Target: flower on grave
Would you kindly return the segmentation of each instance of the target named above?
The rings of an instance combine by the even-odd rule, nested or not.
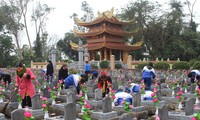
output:
[[[198,98],[200,94],[200,90],[198,86],[195,91],[195,96]]]
[[[57,90],[60,91],[61,89],[62,83],[63,85],[63,80],[59,80],[58,83]]]
[[[24,120],[34,120],[34,117],[33,117],[31,112],[28,110],[27,109],[24,113]]]
[[[107,87],[110,89],[112,89],[112,83],[108,81],[107,82]]]
[[[39,82],[38,83],[38,79],[35,83],[36,83],[36,86],[38,90],[41,89],[41,86]]]
[[[178,102],[182,102],[183,98],[182,94],[184,93],[180,90],[177,94],[176,97],[178,101]]]
[[[52,99],[55,100],[56,98],[56,94],[54,90],[53,92],[53,90],[49,88],[48,90],[50,93]]]
[[[0,87],[0,98],[3,98],[4,94],[3,93],[3,89],[4,88]]]
[[[85,100],[83,100],[84,104],[83,109],[82,107],[83,113],[82,119],[85,120],[91,120],[90,114],[91,116],[92,112],[90,109],[91,109],[90,103],[89,105],[88,102]]]
[[[110,91],[110,96],[112,100],[112,103],[114,101],[115,97],[115,91],[113,90]]]
[[[48,111],[48,102],[46,97],[42,97],[42,105],[43,111]]]
[[[130,109],[133,108],[133,107],[134,106],[129,103],[131,102],[123,101],[120,103],[122,104],[124,109],[126,112],[130,112]]]
[[[175,88],[175,84],[177,83],[173,80],[171,84],[172,86],[172,88],[170,89],[174,90]]]
[[[157,114],[156,116],[156,120],[160,120],[160,118]]]
[[[146,87],[144,83],[144,80],[142,80],[140,86],[139,85],[141,93],[141,94],[145,94],[145,87]]]
[[[89,92],[88,91],[88,89],[86,85],[84,84],[86,83],[82,84],[81,85],[81,90],[85,93]]]
[[[200,120],[200,114],[198,110],[198,106],[197,104],[194,108],[196,112],[193,114],[193,116],[191,120]]]
[[[5,89],[6,84],[5,83],[2,79],[0,86],[4,89]]]
[[[186,80],[185,79],[183,86],[184,89],[187,89],[188,84]]]
[[[22,102],[21,94],[18,93],[17,96],[17,100],[18,102]]]
[[[152,100],[156,108],[158,108],[159,102],[161,101],[159,101],[155,92],[154,91],[151,95],[151,96],[153,100]]]
[[[131,88],[132,84],[131,86],[132,81],[130,79],[128,82],[128,87]]]
[[[195,80],[193,81],[195,81],[194,85],[197,86],[198,82],[198,81],[195,76]]]
[[[84,96],[82,92],[80,92],[79,97],[80,101],[79,99],[79,103],[80,105],[84,105],[85,96]]]
[[[159,89],[159,86],[157,81],[155,84],[155,88],[158,89]]]

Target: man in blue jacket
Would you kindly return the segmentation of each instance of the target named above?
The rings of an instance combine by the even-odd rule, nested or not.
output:
[[[142,79],[143,79],[145,84],[147,88],[146,90],[151,90],[151,85],[152,81],[156,76],[155,70],[153,68],[153,63],[149,62],[149,63],[146,67],[145,65],[142,71]]]
[[[70,75],[64,80],[65,88],[65,89],[69,89],[71,85],[72,86],[75,86],[78,94],[80,93],[80,84],[86,83],[85,82],[85,77],[82,75],[76,74],[72,74]]]

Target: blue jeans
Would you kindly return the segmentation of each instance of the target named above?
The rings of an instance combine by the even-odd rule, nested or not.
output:
[[[151,90],[151,78],[143,78],[144,82],[147,87],[146,91],[147,90]]]

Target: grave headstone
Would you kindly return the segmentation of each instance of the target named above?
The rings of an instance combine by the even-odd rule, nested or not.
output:
[[[163,106],[159,107],[158,111],[158,115],[160,118],[160,120],[168,120],[169,117],[168,112],[168,107],[165,105],[161,105]]]
[[[132,115],[131,113],[124,113],[120,116],[119,120],[133,120]]]
[[[196,86],[193,84],[191,84],[190,89],[190,93],[193,94],[194,94]]]
[[[95,99],[96,101],[101,100],[102,100],[102,93],[101,89],[95,89]]]
[[[13,99],[12,97],[11,102],[18,102],[17,97],[17,96],[16,92],[12,91],[14,92],[11,92],[11,97],[13,94]]]
[[[75,95],[73,92],[68,92],[66,97],[67,103],[71,103],[72,101],[72,103],[76,101],[75,98],[76,100]]]
[[[103,101],[102,106],[102,111],[103,113],[107,113],[112,111],[112,101],[110,97],[107,97],[103,98],[103,99],[102,103]]]
[[[76,120],[76,104],[74,103],[66,103],[68,104],[64,105],[64,120]]]
[[[195,98],[188,98],[185,103],[185,114],[188,115],[192,115],[194,112],[194,108]]]
[[[43,97],[50,98],[50,91],[49,93],[48,88],[44,88],[42,92]]]
[[[174,91],[175,94],[173,95],[178,95],[176,94],[180,91],[180,87],[176,87],[175,86]]]
[[[112,85],[114,87],[112,89],[116,91],[118,90],[118,84],[116,80],[115,80]]]
[[[32,109],[34,110],[43,108],[42,107],[42,99],[41,99],[39,94],[35,94],[32,98],[31,100],[32,102]]]
[[[17,109],[11,112],[11,120],[24,120],[24,114],[25,110],[23,109]]]
[[[97,89],[98,88],[98,84],[96,83],[94,83],[93,86],[93,90]]]
[[[160,88],[159,91],[158,89],[156,93],[158,100],[162,101],[160,100],[162,100],[161,92]]]
[[[73,85],[72,87],[71,85],[69,89],[76,94],[77,94],[76,87]]]
[[[132,94],[133,98],[132,96],[133,101],[134,102],[132,102],[134,107],[140,106],[141,104],[141,97],[140,93],[134,93]]]

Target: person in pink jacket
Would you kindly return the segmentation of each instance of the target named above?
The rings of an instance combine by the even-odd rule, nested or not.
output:
[[[16,65],[17,68],[16,69],[17,76],[16,77],[16,83],[15,87],[16,86],[15,90],[19,90],[19,94],[21,95],[22,101],[22,107],[24,108],[25,106],[30,107],[32,107],[31,100],[31,99],[35,93],[35,88],[32,82],[36,77],[33,73],[30,68],[26,68],[23,64],[22,62],[21,62]]]

